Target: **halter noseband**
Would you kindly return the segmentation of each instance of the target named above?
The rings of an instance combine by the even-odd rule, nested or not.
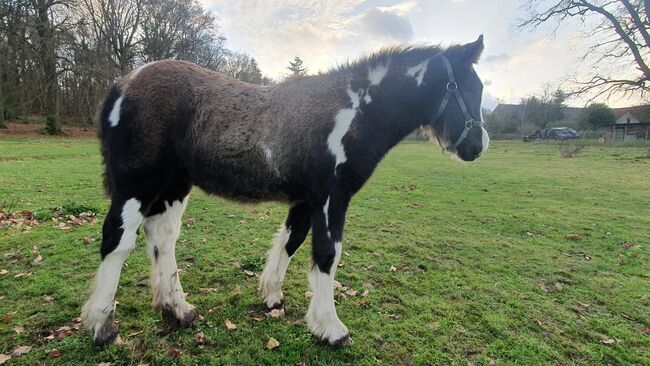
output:
[[[472,127],[484,127],[484,122],[475,120],[470,114],[463,97],[459,91],[451,63],[445,56],[441,56],[441,58],[446,67],[449,81],[446,86],[447,91],[439,107],[435,117],[436,121],[440,119],[448,106],[448,103],[452,95],[455,97],[466,120],[465,123],[465,128],[453,145],[445,147],[443,151],[448,151],[453,153],[464,140],[467,136]]]

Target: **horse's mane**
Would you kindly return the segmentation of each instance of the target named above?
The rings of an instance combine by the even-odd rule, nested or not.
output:
[[[428,45],[398,45],[383,47],[377,52],[364,55],[353,61],[348,61],[329,70],[326,74],[331,74],[351,72],[355,71],[361,68],[365,69],[369,66],[386,63],[390,59],[392,64],[395,60],[400,60],[409,64],[416,64],[426,59],[451,50],[461,47],[460,45],[452,45],[448,47],[444,47],[440,45]]]

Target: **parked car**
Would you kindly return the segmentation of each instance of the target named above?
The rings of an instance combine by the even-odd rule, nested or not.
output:
[[[546,128],[542,130],[537,130],[532,134],[524,137],[523,140],[527,142],[539,139],[546,140],[550,139],[565,140],[570,140],[579,138],[579,134],[574,130],[570,128],[566,127],[556,127],[552,128]]]

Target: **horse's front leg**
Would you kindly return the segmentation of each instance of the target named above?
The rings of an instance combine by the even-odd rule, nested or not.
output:
[[[338,318],[334,302],[334,280],[342,249],[342,236],[347,206],[349,199],[340,194],[333,193],[322,203],[322,209],[313,210],[312,219],[312,227],[313,235],[312,244],[313,266],[308,276],[310,286],[313,294],[309,308],[305,318],[312,334],[333,346],[349,345],[352,341],[347,328]]]

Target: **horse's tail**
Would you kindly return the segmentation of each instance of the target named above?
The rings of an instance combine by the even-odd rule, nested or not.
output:
[[[105,194],[110,198],[112,190],[112,184],[111,171],[109,161],[110,150],[109,150],[111,134],[111,123],[110,118],[116,103],[122,94],[116,83],[111,88],[106,97],[102,106],[99,117],[98,136],[100,140],[101,147],[102,161],[104,167],[103,178],[103,183]]]

